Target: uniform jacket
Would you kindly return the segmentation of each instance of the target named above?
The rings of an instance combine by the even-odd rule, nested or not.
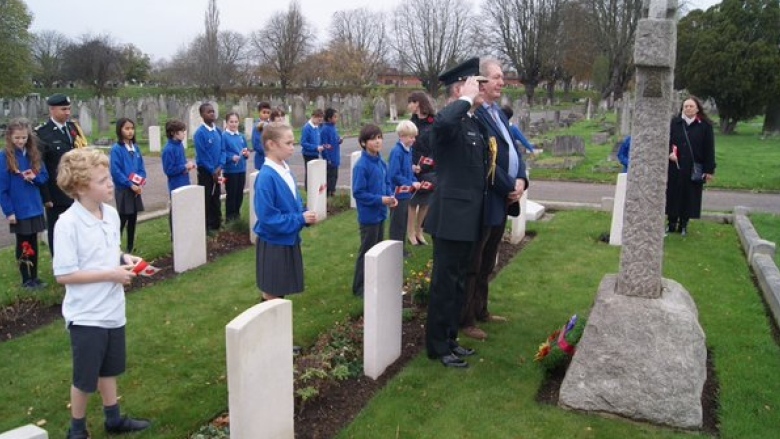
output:
[[[390,184],[387,166],[380,155],[374,156],[363,150],[360,158],[356,163],[352,172],[352,188],[358,213],[358,222],[362,225],[373,225],[378,224],[387,219],[387,208],[382,201],[382,197],[389,196],[393,194]]]
[[[77,135],[76,125],[70,121],[65,124],[68,134],[64,133],[58,129],[53,120],[49,119],[45,124],[41,125],[35,129],[35,133],[38,139],[38,145],[41,152],[43,162],[48,172],[49,178],[46,184],[41,187],[41,194],[44,202],[53,202],[55,206],[69,207],[74,201],[62,191],[56,184],[57,176],[57,168],[63,155],[74,148],[74,141]]]
[[[411,192],[399,193],[396,189],[401,186],[411,186],[417,180],[412,169],[412,156],[411,151],[404,147],[399,140],[391,151],[389,158],[388,170],[391,187],[395,192],[396,198],[400,200],[404,199],[408,199],[412,196]]]
[[[322,125],[320,134],[322,145],[329,145],[322,152],[322,158],[326,160],[328,166],[335,167],[340,167],[340,149],[341,139],[334,123],[327,122]]]
[[[259,171],[262,167],[264,163],[265,159],[265,153],[262,141],[262,132],[257,129],[257,125],[262,121],[258,119],[254,121],[254,126],[252,130],[251,141],[253,149],[255,153],[254,158],[254,163],[255,169]]]
[[[227,174],[246,173],[246,161],[248,157],[243,156],[242,151],[247,148],[247,144],[243,134],[237,133],[235,134],[225,131],[222,136],[222,151],[223,173]],[[236,155],[240,156],[238,162],[234,162],[232,158]]]
[[[271,244],[277,245],[290,246],[300,243],[300,231],[306,224],[303,213],[305,211],[299,191],[295,197],[287,184],[277,171],[265,164],[260,170],[255,182],[255,188],[254,203],[257,220],[254,226],[253,230],[259,238]]]
[[[198,128],[193,138],[195,144],[196,154],[196,165],[204,169],[211,174],[215,173],[217,168],[221,167],[222,139],[222,131],[215,125],[213,130],[209,130],[205,124]]]
[[[5,216],[15,215],[17,219],[28,219],[43,215],[44,210],[39,188],[45,185],[48,179],[48,174],[44,165],[31,183],[26,181],[20,172],[31,169],[31,163],[21,151],[16,148],[15,155],[20,173],[9,171],[7,167],[7,158],[5,153],[0,153],[0,205]]]
[[[459,99],[449,104],[436,116],[431,133],[431,143],[435,160],[438,182],[431,198],[428,217],[425,222],[425,230],[436,238],[457,241],[477,241],[480,235],[483,216],[484,200],[486,196],[487,144],[483,134],[484,127],[477,119],[468,114],[471,105],[467,100]]]
[[[302,130],[300,143],[302,148],[302,155],[306,157],[319,157],[318,147],[322,144],[321,139],[321,128],[313,126],[311,122],[307,122],[303,127]]]
[[[134,144],[134,151],[131,155],[124,144],[115,143],[112,147],[110,154],[110,170],[113,182],[117,189],[129,189],[135,184],[130,179],[130,175],[134,173],[146,179],[146,173],[143,158],[139,147]]]
[[[163,150],[162,157],[162,165],[164,172],[168,178],[168,188],[169,192],[180,187],[191,185],[190,181],[189,172],[186,167],[187,161],[184,149],[181,141],[174,139],[170,139]]]

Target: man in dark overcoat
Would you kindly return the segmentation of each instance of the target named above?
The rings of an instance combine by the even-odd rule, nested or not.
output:
[[[473,58],[439,75],[439,80],[447,86],[448,95],[451,101],[436,117],[431,130],[431,140],[438,178],[437,186],[433,193],[424,229],[433,237],[433,263],[426,330],[426,347],[429,358],[440,360],[444,366],[461,368],[469,366],[463,358],[475,352],[457,344],[458,325],[465,296],[465,283],[473,266],[471,259],[475,244],[479,240],[486,192],[487,145],[483,134],[484,128],[474,116],[473,111],[480,105],[479,92],[478,72],[479,64],[478,58]]]

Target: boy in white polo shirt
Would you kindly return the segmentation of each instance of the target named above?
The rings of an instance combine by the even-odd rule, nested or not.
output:
[[[109,160],[101,151],[86,149],[75,149],[62,156],[57,177],[57,185],[76,202],[60,217],[55,227],[54,240],[58,250],[53,259],[53,271],[58,282],[65,285],[66,291],[62,311],[70,336],[73,359],[73,381],[70,394],[72,420],[67,439],[89,439],[89,434],[86,427],[86,407],[91,394],[99,389],[103,402],[105,418],[104,426],[108,433],[125,433],[147,429],[150,425],[149,421],[121,416],[117,398],[117,376],[125,371],[125,300],[123,284],[129,284],[135,275],[132,271],[133,266],[141,260],[137,257],[120,253],[120,225],[117,211],[106,203],[113,199],[114,188],[109,170]]]

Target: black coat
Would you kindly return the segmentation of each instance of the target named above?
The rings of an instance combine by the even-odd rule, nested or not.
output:
[[[57,170],[62,156],[66,153],[74,148],[74,141],[76,137],[77,130],[75,126],[72,122],[66,122],[66,128],[70,136],[58,129],[54,122],[50,119],[46,123],[37,127],[35,131],[42,157],[42,160],[49,174],[49,179],[46,185],[41,187],[41,193],[44,203],[51,202],[56,206],[69,207],[74,201],[57,186]]]
[[[486,179],[487,167],[487,146],[484,134],[484,128],[476,118],[467,114],[471,106],[466,100],[458,99],[447,106],[436,116],[431,132],[431,143],[436,164],[437,184],[432,196],[428,215],[425,222],[425,231],[437,238],[456,241],[475,241],[479,240],[482,223],[484,202],[487,191]]]
[[[706,121],[697,119],[689,125],[679,116],[672,118],[670,129],[669,154],[677,147],[679,168],[673,161],[669,160],[666,196],[666,213],[669,217],[692,218],[700,218],[701,211],[703,184],[690,181],[694,162],[703,163],[703,172],[707,174],[714,174],[716,168],[714,146],[714,134],[712,125]]]
[[[522,156],[514,143],[508,144],[495,121],[488,110],[480,106],[475,113],[483,122],[487,129],[488,142],[490,138],[496,138],[497,151],[495,177],[489,175],[488,180],[489,191],[487,196],[484,221],[486,226],[497,226],[503,224],[508,213],[516,217],[519,213],[519,202],[513,203],[510,210],[506,202],[509,193],[514,191],[516,180],[508,174],[509,162],[509,148],[515,148],[519,163],[517,178],[523,179],[528,187],[528,182],[526,174],[526,168]],[[498,115],[501,122],[509,134],[509,124],[503,113],[499,110]]]

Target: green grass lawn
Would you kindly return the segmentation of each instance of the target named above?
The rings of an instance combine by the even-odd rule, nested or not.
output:
[[[667,430],[568,412],[533,401],[544,374],[532,360],[538,344],[573,313],[587,314],[602,276],[618,270],[619,249],[597,242],[598,235],[609,229],[609,216],[602,212],[558,212],[552,221],[529,225],[538,237],[493,281],[491,310],[511,318],[509,323],[488,325],[489,341],[471,344],[480,352],[467,371],[448,370],[422,356],[412,361],[339,437],[488,438],[559,438],[690,437]],[[182,439],[227,407],[224,336],[224,325],[258,300],[254,279],[254,249],[248,248],[180,276],[128,295],[128,372],[119,380],[124,410],[156,420],[153,431],[141,437]],[[720,385],[721,429],[724,438],[771,438],[780,420],[780,380],[775,379],[780,366],[780,350],[772,339],[766,315],[732,226],[695,222],[686,240],[676,235],[666,239],[665,275],[684,284],[696,299],[709,348],[713,351]],[[23,337],[0,344],[0,377],[0,431],[45,419],[45,428],[56,437],[67,427],[70,356],[67,336],[61,321]],[[295,343],[307,346],[337,321],[360,314],[363,305],[349,293],[359,235],[354,212],[347,212],[303,232],[307,292],[293,297]],[[89,414],[94,438],[103,438],[99,398],[92,398]],[[430,256],[431,246],[411,248],[415,255],[407,261],[408,267],[420,268]]]
[[[761,213],[753,213],[749,217],[761,238],[773,242],[778,246],[780,246],[780,215]],[[780,265],[780,251],[775,253],[775,263]]]
[[[717,166],[715,179],[709,186],[719,189],[748,190],[762,192],[767,191],[773,192],[780,191],[780,137],[763,138],[761,134],[762,120],[756,119],[752,121],[740,123],[735,134],[729,135],[721,135],[716,131],[715,145]],[[615,135],[607,145],[592,145],[590,136],[604,126],[602,122],[592,120],[580,122],[567,129],[558,130],[545,134],[544,138],[551,139],[556,135],[577,135],[584,138],[586,146],[585,161],[571,170],[543,169],[536,167],[531,163],[531,175],[533,179],[549,179],[582,181],[614,184],[616,172],[620,172],[617,166],[614,172],[598,172],[598,169],[608,169],[616,163],[607,161],[615,141],[621,140]],[[553,158],[546,152],[540,159],[547,162]]]

